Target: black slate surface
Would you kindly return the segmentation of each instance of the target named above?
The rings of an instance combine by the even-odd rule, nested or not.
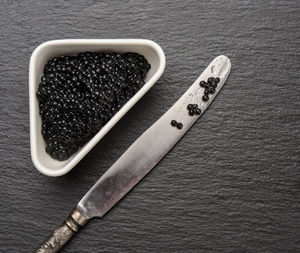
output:
[[[93,184],[143,131],[147,128],[181,96],[213,58],[221,53],[230,56],[232,63],[232,72],[222,91],[205,114],[151,173],[102,219],[94,219],[64,248],[63,252],[300,252],[300,151],[300,85],[299,80],[300,60],[300,2],[296,0],[260,1],[111,1],[13,1],[1,0],[0,31],[1,50],[0,59],[1,124],[0,231],[0,252],[31,252],[38,244],[69,212]],[[44,41],[62,38],[143,38],[155,40],[165,51],[167,62],[165,73],[157,83],[87,156],[68,174],[59,178],[46,177],[35,170],[30,157],[28,92],[28,65],[30,56],[35,47]]]

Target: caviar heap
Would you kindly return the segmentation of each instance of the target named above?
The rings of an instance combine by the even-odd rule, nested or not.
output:
[[[205,89],[204,92],[204,94],[202,98],[203,101],[206,102],[209,100],[209,94],[214,94],[216,90],[217,86],[220,81],[220,78],[209,77],[207,81],[208,82],[202,81],[201,81],[199,85]]]
[[[144,84],[144,79],[151,66],[143,56],[136,53],[126,53],[122,54],[113,52],[99,53],[95,53],[85,52],[78,55],[56,57],[47,62],[37,93],[37,97],[39,102],[39,110],[42,120],[42,134],[46,143],[46,152],[54,158],[58,160],[66,160],[73,154],[105,125],[112,117]]]
[[[192,116],[196,115],[200,115],[202,112],[200,108],[199,109],[197,104],[188,104],[187,109],[189,111],[189,115]]]

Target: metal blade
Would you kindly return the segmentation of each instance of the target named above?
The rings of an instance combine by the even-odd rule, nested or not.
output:
[[[187,104],[197,104],[203,113],[221,89],[229,74],[231,67],[230,61],[226,56],[222,55],[214,59],[206,69],[195,82],[175,104],[158,120],[137,139],[127,150],[98,181],[87,193],[78,204],[77,207],[81,214],[88,218],[99,216],[103,216],[109,210],[128,192],[151,170],[179,140],[200,116],[189,116],[187,108]],[[203,103],[202,98],[204,89],[198,85],[201,80],[207,80],[210,76],[221,78],[214,94],[210,95],[209,101]],[[182,129],[178,129],[170,124],[173,119],[183,124]]]

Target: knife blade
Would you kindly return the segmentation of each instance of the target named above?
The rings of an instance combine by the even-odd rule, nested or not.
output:
[[[224,85],[231,69],[231,63],[228,57],[221,55],[214,59],[197,79],[194,83],[172,107],[164,114],[134,142],[112,166],[104,174],[86,194],[80,201],[76,207],[54,232],[44,240],[34,252],[38,252],[42,253],[59,251],[76,232],[90,219],[94,217],[101,217],[108,211],[127,193],[159,162],[189,129],[208,107]],[[202,81],[207,81],[209,77],[219,78],[219,82],[213,91],[208,95],[209,99],[207,102],[204,97],[205,88],[198,85]],[[198,108],[198,115],[189,112],[188,105],[197,105],[193,110]]]

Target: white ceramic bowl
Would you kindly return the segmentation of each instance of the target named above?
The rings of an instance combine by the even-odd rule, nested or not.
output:
[[[31,152],[32,160],[36,168],[42,173],[49,176],[60,176],[65,174],[71,170],[98,142],[127,112],[154,84],[161,76],[165,67],[165,56],[163,51],[159,45],[154,42],[149,40],[133,39],[114,39],[110,40],[104,39],[69,39],[67,40],[55,40],[46,42],[37,47],[31,55],[29,71],[29,87],[30,109],[30,132]],[[106,51],[129,52],[136,52],[144,56],[152,66],[147,74],[144,86],[129,100],[99,132],[76,153],[66,161],[59,161],[54,159],[45,152],[45,143],[41,134],[41,118],[39,114],[39,105],[36,97],[36,93],[42,76],[44,67],[48,60],[55,56],[75,54],[87,51]]]

